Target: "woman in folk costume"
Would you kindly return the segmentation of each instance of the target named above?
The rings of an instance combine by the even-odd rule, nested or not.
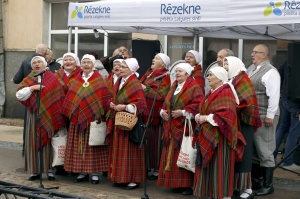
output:
[[[121,70],[120,77],[114,85],[113,100],[110,104],[110,108],[107,130],[107,139],[110,145],[109,150],[109,159],[108,178],[115,183],[113,183],[113,187],[125,187],[126,190],[134,189],[138,187],[140,183],[145,180],[145,156],[144,147],[140,148],[138,144],[131,143],[129,140],[129,131],[125,131],[120,129],[114,125],[116,112],[121,111],[126,111],[132,113],[136,112],[145,119],[148,115],[146,100],[141,84],[137,78],[137,74],[136,72],[139,67],[137,60],[134,57],[123,60],[120,70]],[[132,104],[135,104],[137,111],[135,108]]]
[[[79,73],[76,78],[74,78],[66,96],[62,109],[62,114],[68,117],[70,121],[70,124],[68,132],[68,138],[65,156],[65,163],[64,167],[66,171],[70,171],[76,173],[80,173],[74,182],[81,182],[85,180],[89,180],[89,174],[92,174],[92,184],[99,184],[99,177],[97,172],[103,171],[107,171],[108,159],[108,146],[89,146],[89,140],[90,122],[97,120],[100,122],[105,120],[105,114],[109,108],[109,102],[111,96],[103,79],[97,70],[94,70],[95,57],[92,55],[87,54],[83,56],[81,63],[83,72]]]
[[[222,67],[216,67],[209,70],[208,75],[208,79],[211,90],[205,97],[200,104],[200,112],[195,116],[195,120],[199,125],[194,136],[196,143],[201,149],[197,151],[199,154],[202,162],[197,164],[195,175],[195,180],[194,195],[201,197],[210,197],[216,199],[231,198],[233,190],[234,174],[235,152],[238,133],[238,124],[237,120],[236,107],[239,101],[233,86],[228,82],[228,72]]]
[[[113,62],[113,70],[109,75],[106,80],[107,86],[112,96],[113,94],[113,87],[114,85],[117,81],[120,76],[121,70],[120,71],[122,61],[124,60],[122,59],[115,59]]]
[[[40,90],[41,76],[34,77],[35,74],[46,69],[47,63],[44,57],[40,56],[36,56],[31,59],[32,72],[26,77],[25,77],[20,85],[16,94],[17,99],[27,108],[27,116],[25,134],[25,144],[24,148],[25,158],[25,170],[32,175],[27,179],[31,181],[33,180],[40,179],[42,172],[48,172],[48,180],[55,180],[51,165],[52,163],[52,152],[51,139],[55,132],[64,127],[65,124],[60,113],[64,98],[64,93],[59,81],[51,71],[44,72],[42,82],[42,90]],[[42,171],[40,171],[39,163],[40,159],[38,150],[42,149],[43,166]],[[37,96],[40,91],[40,105],[38,108]],[[40,118],[39,123],[36,119],[39,113]]]
[[[198,111],[199,104],[203,96],[203,94],[199,86],[194,79],[190,77],[193,67],[186,63],[181,63],[176,65],[175,72],[176,79],[172,85],[166,97],[160,114],[164,121],[163,128],[162,143],[163,143],[157,184],[161,186],[174,188],[171,190],[176,193],[181,193],[184,195],[191,195],[193,183],[194,173],[183,168],[179,168],[176,164],[180,150],[184,129],[184,125],[186,117],[193,117]]]
[[[253,146],[253,141],[254,133],[262,124],[259,113],[258,104],[254,88],[250,79],[246,73],[246,69],[244,64],[239,58],[232,56],[224,58],[223,65],[224,69],[228,72],[229,80],[234,87],[239,98],[240,103],[237,107],[238,123],[239,121],[240,130],[244,137],[247,143],[244,150],[244,154],[241,162],[235,162],[235,174],[234,193],[241,198],[252,198],[254,197],[252,192],[251,185],[252,154]]]
[[[191,76],[194,77],[194,78],[196,82],[199,86],[201,89],[201,90],[203,93],[204,94],[205,81],[204,76],[202,72],[202,67],[200,63],[202,59],[200,53],[194,50],[190,50],[186,53],[185,58],[185,62],[190,64],[194,69],[192,72]]]
[[[154,58],[151,66],[143,76],[140,80],[145,93],[147,102],[148,110],[150,111],[154,101],[156,95],[156,101],[153,108],[152,118],[150,118],[151,123],[149,123],[147,134],[149,157],[149,165],[150,163],[148,174],[148,178],[151,180],[156,180],[158,177],[159,162],[160,154],[159,144],[160,140],[159,133],[161,121],[160,115],[159,111],[163,104],[165,98],[170,88],[170,78],[168,75],[163,78],[159,81],[155,81],[154,78],[167,73],[170,62],[170,58],[165,54],[159,52]]]
[[[63,56],[63,60],[62,67],[55,73],[59,80],[62,86],[65,93],[65,95],[68,91],[70,81],[75,78],[78,74],[78,73],[82,72],[82,69],[80,67],[80,63],[79,59],[75,54],[70,52],[71,53],[65,53]]]

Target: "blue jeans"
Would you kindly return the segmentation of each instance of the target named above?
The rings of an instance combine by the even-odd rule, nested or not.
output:
[[[285,152],[283,153],[287,154],[292,151],[292,149],[296,146],[298,139],[300,135],[300,124],[299,119],[295,116],[300,107],[298,103],[292,101],[285,97],[281,97],[281,104],[282,108],[281,113],[281,120],[278,128],[276,132],[276,148],[274,152],[274,156],[276,157],[278,153],[278,149],[284,138],[287,133],[288,133],[287,139],[285,145]],[[292,164],[293,164],[293,154],[291,154],[283,163],[284,166],[288,166]]]

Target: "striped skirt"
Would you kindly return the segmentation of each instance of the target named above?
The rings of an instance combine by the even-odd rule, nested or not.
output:
[[[149,156],[149,169],[152,168],[156,170],[160,169],[159,168],[159,159],[160,155],[159,142],[160,141],[159,136],[159,130],[160,126],[159,125],[155,126],[152,126],[152,125],[148,127],[147,134],[148,138],[147,136],[148,143],[147,141],[148,146]]]
[[[31,174],[35,174],[39,173],[40,167],[40,154],[38,150],[36,148],[36,143],[37,139],[35,133],[35,124],[36,120],[35,116],[28,111],[27,112],[27,116],[25,132],[24,154],[25,156],[25,171],[26,171]],[[42,154],[42,172],[43,172],[47,173],[48,171],[52,166],[52,149],[51,142],[43,147]]]
[[[145,160],[145,150],[144,146],[140,149],[139,144],[134,144],[129,141],[129,134],[119,130],[115,130],[113,137],[112,145],[109,146],[109,158],[108,177],[111,181],[121,183],[129,183],[131,182],[140,183],[145,181],[146,170],[145,165],[146,167]]]
[[[210,197],[216,199],[221,199],[224,197],[232,196],[233,190],[234,176],[234,172],[235,152],[231,149],[227,143],[227,139],[220,135],[220,140],[218,145],[215,150],[215,152],[210,163],[205,168],[197,166],[196,169],[195,176],[194,195],[200,197]]]
[[[158,180],[157,182],[158,186],[161,186],[173,188],[177,188],[182,187],[182,188],[191,187],[193,186],[194,173],[185,169],[181,168],[179,168],[176,164],[180,150],[181,149],[173,148],[170,160],[170,170],[168,171],[164,171],[167,164],[167,161],[169,146],[163,146],[162,151],[159,170]]]
[[[69,127],[68,133],[68,137],[65,155],[65,162],[64,167],[66,171],[77,173],[93,173],[103,171],[107,171],[108,163],[108,145],[102,146],[88,146],[89,134],[89,126],[84,132],[80,132],[77,130],[77,126],[71,123]]]

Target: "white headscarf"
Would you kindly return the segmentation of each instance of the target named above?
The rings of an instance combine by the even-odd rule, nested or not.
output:
[[[63,60],[66,56],[70,56],[73,57],[75,61],[77,66],[80,66],[80,62],[78,57],[73,53],[69,52],[70,53],[65,53],[63,56]]]
[[[194,50],[189,50],[188,53],[192,53],[194,55],[196,62],[196,64],[199,64],[202,60],[202,58],[199,52]]]
[[[139,66],[137,60],[134,58],[129,58],[127,59],[122,60],[127,64],[127,65],[132,73],[132,74],[135,73],[138,78],[139,76],[140,75],[136,72],[139,68]]]
[[[168,69],[170,64],[170,59],[168,55],[167,57],[167,55],[162,53],[158,53],[157,56],[159,56],[162,60],[165,65],[165,68]]]
[[[227,60],[228,64],[228,75],[230,81],[233,77],[234,77],[238,75],[241,71],[246,71],[245,65],[244,64],[239,58],[232,56],[227,56],[229,57],[225,57],[223,61],[223,67],[224,65],[225,58]]]
[[[228,72],[222,67],[214,67],[213,69],[212,67],[209,71],[214,74],[217,78],[223,82],[223,84],[228,84],[230,87],[235,98],[236,104],[239,104],[239,99],[237,95],[236,91],[233,85],[229,82],[228,81]]]
[[[32,58],[31,61],[31,68],[32,66],[33,60],[37,58],[42,60],[43,61],[45,68],[48,64],[45,58],[41,56],[36,56]]]
[[[115,63],[113,62],[118,62],[123,63],[121,62],[125,59],[116,59],[112,62]]]
[[[191,74],[194,69],[190,64],[186,63],[180,63],[176,65],[175,68],[176,71],[176,68],[180,68],[187,72],[190,77]]]
[[[85,59],[90,59],[92,62],[94,66],[96,61],[96,60],[94,56],[89,54],[86,54],[82,57],[81,62]]]

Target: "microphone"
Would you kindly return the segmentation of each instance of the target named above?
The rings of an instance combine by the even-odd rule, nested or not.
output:
[[[45,73],[48,69],[49,71],[49,68],[47,66],[46,69],[40,71],[33,76],[36,77],[44,74],[44,71]]]
[[[166,76],[169,75],[170,72],[167,72],[159,76],[154,78],[154,81],[160,80]]]

